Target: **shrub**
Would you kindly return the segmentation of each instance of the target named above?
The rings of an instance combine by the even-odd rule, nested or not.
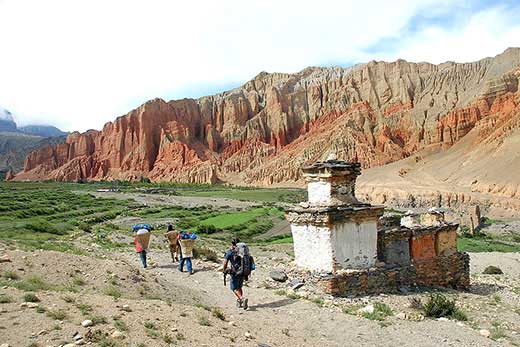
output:
[[[422,300],[420,298],[416,297],[413,297],[409,299],[409,307],[415,309],[419,310],[423,308]]]
[[[391,316],[393,315],[393,311],[391,309],[387,304],[383,303],[375,303],[374,306],[374,311],[372,312],[363,312],[362,315],[365,318],[372,320],[383,321],[386,317]]]
[[[6,271],[2,274],[2,278],[3,277],[7,279],[14,280],[18,280],[20,278],[18,274],[16,272],[12,271]]]
[[[209,319],[205,316],[200,316],[199,315],[198,320],[199,325],[204,326],[209,326],[211,325]]]
[[[29,291],[47,290],[52,289],[52,286],[46,282],[40,277],[36,276],[32,276],[23,281],[17,282],[14,286],[20,290]]]
[[[484,269],[483,274],[488,274],[492,275],[499,274],[503,274],[503,271],[498,267],[491,265]]]
[[[123,321],[118,317],[113,317],[114,323],[114,327],[119,330],[122,331],[127,331],[128,329],[128,328],[125,322]]]
[[[57,320],[64,320],[67,316],[67,314],[63,311],[59,310],[57,311],[47,311],[46,315],[51,318]]]
[[[36,302],[40,302],[40,300],[35,294],[31,293],[26,293],[23,298],[25,302],[31,302],[35,303]]]
[[[9,296],[2,294],[0,296],[0,304],[4,304],[13,302],[13,299]]]
[[[220,308],[216,307],[214,307],[211,311],[213,316],[221,320],[225,320],[225,316],[223,312]]]
[[[156,329],[155,325],[154,323],[149,321],[145,321],[143,324],[146,329]]]
[[[172,344],[174,341],[173,337],[171,335],[167,334],[163,336],[163,338],[164,342],[168,344]]]
[[[210,224],[211,225],[198,225],[197,228],[197,232],[203,234],[211,234],[215,233],[219,231],[215,226]]]
[[[64,235],[67,233],[66,232],[62,230],[58,230],[54,225],[43,219],[36,219],[25,224],[25,228],[33,232],[42,233],[48,233],[58,235]]]
[[[455,319],[467,320],[467,315],[456,307],[455,300],[450,300],[441,294],[430,295],[428,302],[423,306],[426,316],[435,318],[448,317]]]
[[[92,316],[88,316],[88,319],[92,321],[95,325],[100,324],[105,324],[107,322],[105,317],[101,316],[94,315]]]
[[[45,307],[44,307],[40,305],[39,304],[36,308],[36,312],[42,314],[40,313],[45,313],[46,311]]]
[[[83,231],[88,232],[92,232],[92,229],[89,223],[83,222],[79,222],[78,228]]]
[[[105,288],[104,293],[107,295],[111,296],[116,299],[120,298],[122,295],[120,289],[112,285],[109,285],[109,286]]]
[[[75,298],[71,296],[67,295],[66,295],[61,298],[67,303],[73,303],[75,302]]]

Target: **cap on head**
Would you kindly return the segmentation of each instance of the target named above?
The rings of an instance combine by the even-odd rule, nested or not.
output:
[[[234,246],[236,246],[240,241],[238,237],[233,237],[231,241],[231,244]]]
[[[173,231],[174,230],[173,225],[169,224],[168,223],[167,230],[168,231]]]

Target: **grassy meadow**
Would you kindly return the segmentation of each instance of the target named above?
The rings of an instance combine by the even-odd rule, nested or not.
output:
[[[283,208],[274,206],[275,197],[285,201],[294,201],[303,192],[296,190],[286,190],[214,187],[210,190],[208,185],[161,184],[139,183],[111,183],[105,182],[84,184],[48,182],[39,183],[31,182],[0,182],[0,239],[9,246],[25,249],[38,249],[64,251],[80,254],[86,253],[78,240],[86,245],[92,243],[106,249],[131,247],[130,226],[138,221],[151,224],[159,230],[164,230],[167,223],[173,222],[179,229],[193,231],[199,234],[205,239],[227,240],[234,234],[247,241],[252,242],[254,237],[270,230],[277,222],[283,219]],[[158,193],[171,195],[223,197],[246,200],[259,198],[251,208],[218,207],[210,205],[190,207],[169,205],[147,206],[130,199],[99,198],[90,193],[100,188],[115,188],[122,192]]]
[[[33,183],[0,182],[0,240],[9,245],[29,249],[41,249],[71,252],[79,254],[85,254],[83,245],[94,244],[105,249],[127,248],[132,246],[130,228],[132,224],[139,222],[150,223],[160,230],[164,230],[167,223],[174,223],[179,229],[197,232],[203,239],[227,241],[233,234],[250,243],[265,244],[293,243],[290,233],[284,232],[261,236],[271,230],[276,230],[285,217],[281,203],[289,202],[294,203],[306,199],[304,189],[273,189],[229,187],[222,185],[190,184],[164,184],[117,182],[75,183],[59,183],[55,182]],[[224,198],[255,202],[249,207],[214,206],[210,204],[198,206],[155,205],[148,206],[131,199],[98,198],[91,193],[100,188],[114,188],[121,192],[164,195]],[[520,252],[520,238],[511,236],[487,236],[483,234],[472,237],[464,233],[457,239],[460,251],[479,252]]]

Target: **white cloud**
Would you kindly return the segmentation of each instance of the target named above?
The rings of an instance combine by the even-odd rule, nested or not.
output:
[[[399,37],[416,14],[447,14],[455,8],[461,8],[460,2],[427,0],[391,2],[387,1],[276,1],[272,0],[256,1],[225,0],[221,1],[166,1],[99,0],[81,1],[59,0],[4,0],[0,5],[0,105],[10,109],[21,123],[35,122],[55,124],[67,130],[83,130],[97,128],[150,98],[161,97],[168,99],[185,97],[185,90],[205,89],[209,86],[247,80],[263,70],[270,71],[295,72],[309,65],[397,58],[438,62],[448,60],[473,60],[500,52],[508,46],[519,45],[518,28],[502,24],[509,14],[503,10],[497,9],[475,14],[454,30],[431,25],[404,37],[397,48],[391,47],[371,55],[366,52],[384,39]]]

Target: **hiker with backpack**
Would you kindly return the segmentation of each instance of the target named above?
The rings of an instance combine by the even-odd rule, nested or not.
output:
[[[237,308],[242,308],[247,311],[248,307],[248,299],[244,297],[243,288],[244,279],[247,281],[249,276],[254,268],[254,262],[253,258],[250,254],[247,244],[242,242],[235,236],[231,241],[231,247],[224,255],[225,260],[223,265],[224,279],[224,284],[226,284],[226,275],[229,274],[231,278],[230,283],[230,288],[237,298]]]
[[[178,238],[180,245],[181,251],[181,255],[178,268],[179,272],[184,272],[184,265],[186,262],[187,269],[189,276],[194,274],[192,267],[192,260],[193,254],[194,244],[198,238],[197,235],[191,232],[183,232],[179,234]]]
[[[179,256],[181,253],[181,247],[179,241],[179,232],[174,229],[173,225],[169,224],[168,224],[167,228],[167,232],[165,234],[169,244],[170,254],[171,252],[172,262],[180,261],[179,260]]]
[[[133,228],[134,238],[134,242],[136,250],[140,257],[141,263],[142,261],[143,268],[147,269],[147,251],[149,244],[152,227],[148,224],[136,224]]]

